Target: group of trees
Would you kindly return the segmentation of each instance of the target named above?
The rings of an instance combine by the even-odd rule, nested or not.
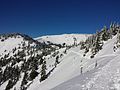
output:
[[[8,90],[14,86],[17,82],[21,76],[22,73],[24,73],[23,75],[23,79],[21,85],[21,90],[26,90],[27,88],[26,86],[28,82],[34,80],[39,74],[40,76],[40,82],[41,82],[47,78],[49,72],[46,72],[47,68],[46,64],[46,60],[43,57],[48,55],[52,53],[50,52],[54,52],[52,55],[55,59],[54,69],[60,62],[59,63],[59,58],[63,56],[62,54],[60,55],[59,56],[59,51],[55,49],[66,47],[64,54],[66,54],[68,49],[69,49],[73,46],[67,46],[65,44],[61,45],[57,45],[49,43],[51,45],[47,45],[44,43],[39,43],[39,42],[34,40],[28,36],[27,35],[15,34],[11,34],[9,35],[0,35],[0,38],[3,43],[5,39],[6,40],[8,39],[6,38],[13,37],[22,37],[24,38],[22,43],[21,44],[18,48],[16,47],[10,52],[3,56],[0,56],[0,84],[1,86],[4,82],[8,81],[8,83],[6,89],[7,90]],[[85,41],[80,42],[81,47],[80,49],[85,49],[84,56],[89,52],[91,52],[91,58],[92,58],[101,50],[105,40],[106,42],[107,40],[112,38],[113,36],[117,34],[117,36],[116,47],[120,47],[120,27],[118,24],[112,23],[110,26],[110,28],[105,27],[100,31],[93,35],[92,35]],[[77,45],[77,40],[78,39],[74,38],[74,46]],[[26,40],[28,43],[28,45],[26,45]],[[20,63],[21,61],[21,65],[17,65]],[[12,53],[12,56],[9,55]],[[3,68],[3,67],[5,67],[4,71]],[[34,46],[32,45],[34,42]],[[40,69],[38,68],[41,67]],[[56,47],[53,47],[54,46]]]
[[[89,37],[88,38],[85,42],[80,42],[81,48],[79,49],[84,49],[85,50],[84,55],[84,56],[89,52],[93,53],[91,54],[91,58],[93,58],[97,53],[98,52],[101,50],[105,40],[106,42],[109,38],[110,39],[117,34],[119,35],[117,35],[118,39],[118,42],[120,42],[120,26],[118,24],[112,23],[110,26],[110,28],[107,28],[105,25],[102,30],[98,32],[98,30],[96,34],[92,35]]]
[[[23,79],[20,88],[21,86],[21,90],[26,90],[28,82],[34,80],[39,74],[40,76],[40,82],[46,79],[48,75],[48,73],[46,71],[47,68],[45,59],[43,57],[48,55],[49,54],[50,54],[56,50],[56,47],[61,47],[62,46],[58,45],[55,47],[51,46],[52,45],[47,45],[43,43],[39,43],[38,41],[34,40],[28,36],[26,35],[18,34],[19,33],[15,34],[8,34],[0,35],[0,39],[3,42],[9,38],[23,38],[23,41],[19,44],[19,47],[14,47],[12,51],[4,51],[6,52],[5,56],[4,54],[0,55],[0,86],[7,81],[8,81],[8,83],[6,87],[6,90],[9,90],[18,82],[21,77],[21,75],[23,75]],[[4,66],[4,70],[3,68]]]
[[[115,52],[115,48],[116,49],[120,47],[120,27],[118,27],[117,38],[116,45],[115,43],[114,50]]]

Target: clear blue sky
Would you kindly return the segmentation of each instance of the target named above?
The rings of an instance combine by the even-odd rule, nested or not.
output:
[[[33,37],[41,36],[42,35],[53,34],[72,33],[95,33],[98,28],[98,30],[100,29],[105,25],[109,25],[111,22],[112,21],[120,22],[120,0],[0,0],[0,34],[5,33],[7,33],[18,32],[27,34]]]

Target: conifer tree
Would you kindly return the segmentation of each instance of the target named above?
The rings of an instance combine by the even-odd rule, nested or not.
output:
[[[119,28],[117,35],[117,43],[120,43],[120,30]]]
[[[40,82],[46,79],[47,78],[46,71],[46,61],[44,60],[42,65],[41,72],[41,77]]]
[[[120,29],[118,29],[117,36],[117,38],[116,45],[118,49],[120,46]],[[115,49],[115,48],[114,47],[114,49]]]
[[[59,60],[58,62],[59,56],[56,56],[55,65],[56,68],[57,64],[59,64]]]
[[[100,39],[100,34],[101,33],[97,32],[95,41],[94,42],[92,49],[92,55],[94,56],[98,51],[102,49],[102,43]]]
[[[103,29],[102,28],[101,40],[106,41],[108,40],[109,36],[107,29],[107,27],[105,25]]]

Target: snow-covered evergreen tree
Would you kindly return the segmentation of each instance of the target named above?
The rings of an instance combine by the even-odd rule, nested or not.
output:
[[[108,30],[106,26],[105,25],[101,32],[101,40],[106,41],[109,39],[109,35]]]
[[[93,46],[91,50],[92,54],[91,58],[95,57],[93,56],[96,55],[97,52],[102,49],[102,45],[103,45],[102,41],[100,39],[100,34],[101,33],[97,32],[95,40],[93,44]]]
[[[120,29],[119,27],[117,34],[117,43],[120,43]]]
[[[55,65],[56,68],[57,64],[59,64],[59,60],[58,62],[59,56],[56,56]]]
[[[116,45],[115,44],[114,49],[117,48],[119,48],[120,46],[120,28],[118,28],[117,36]]]
[[[41,72],[41,77],[40,82],[46,79],[47,78],[46,69],[47,69],[46,66],[46,61],[44,60],[42,65]]]

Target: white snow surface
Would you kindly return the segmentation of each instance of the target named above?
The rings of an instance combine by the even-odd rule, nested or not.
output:
[[[113,47],[115,44],[116,40],[116,36],[111,39],[105,42],[103,46],[103,49],[92,59],[85,57],[82,56],[84,51],[80,50],[80,47],[78,46],[73,48],[68,51],[66,55],[62,58],[61,57],[61,62],[55,69],[52,73],[46,80],[41,83],[40,84],[38,78],[35,79],[33,84],[27,89],[30,90],[120,90],[120,54],[120,50],[116,51],[118,52],[114,52]],[[81,67],[83,67],[83,72],[81,75]],[[97,67],[95,67],[95,63],[97,62]]]
[[[8,53],[12,51],[12,49],[16,48],[14,47],[19,47],[19,43],[20,45],[23,40],[23,38],[21,37],[19,38],[9,38],[3,42],[0,41],[0,55],[3,55]],[[6,49],[6,53],[5,51]]]
[[[34,79],[32,83],[28,88],[27,90],[120,90],[120,52],[119,48],[115,53],[113,49],[116,41],[116,36],[113,37],[113,38],[105,42],[103,46],[102,50],[99,51],[95,57],[96,58],[91,59],[89,58],[90,56],[83,57],[84,50],[80,50],[80,46],[74,47],[68,50],[67,53],[58,61],[61,61],[53,71],[49,77],[44,81],[40,83],[39,78],[40,80],[40,75]],[[45,42],[49,41],[56,44],[61,44],[66,43],[66,45],[70,45],[74,44],[74,39],[72,38],[76,38],[77,45],[80,41],[84,40],[83,41],[90,35],[78,34],[66,34],[62,35],[44,36],[35,39],[41,42]],[[2,56],[6,53],[11,52],[13,48],[18,47],[19,45],[23,40],[23,38],[19,38],[15,39],[13,38],[9,38],[9,39],[3,42],[0,42],[0,55]],[[55,59],[55,57],[47,56],[45,59],[47,63],[47,71],[51,70],[53,68],[52,65],[54,65]],[[21,77],[17,83],[11,90],[15,90],[14,89],[15,86],[17,90],[19,90],[19,86],[20,86],[23,75],[21,75]],[[7,80],[5,83],[0,86],[0,90],[4,90],[5,89],[8,82]],[[59,50],[60,54],[64,52],[64,48]],[[82,72],[83,72],[81,75],[81,67],[83,67]],[[96,61],[97,63],[97,67],[95,67]],[[13,42],[15,43],[10,43]],[[4,51],[7,50],[6,52]]]
[[[77,76],[57,86],[51,89],[52,90],[120,90],[120,60],[119,60],[120,58],[119,51],[115,53],[113,50],[113,47],[116,41],[116,37],[114,37],[114,38],[106,42],[104,46],[103,47],[103,48],[97,55],[93,60],[92,58],[90,62],[89,60],[87,66],[90,68],[86,68],[83,66],[85,72],[84,73]],[[96,69],[95,67],[95,61],[97,61],[98,65]]]
[[[57,44],[61,44],[61,46],[64,42],[66,45],[73,45],[74,43],[74,38],[76,38],[77,42],[76,40],[76,44],[77,44],[81,43],[79,42],[82,41],[86,40],[87,37],[91,35],[89,34],[64,34],[60,35],[49,35],[36,38],[34,39],[37,40],[40,42],[46,42],[46,44],[48,40],[49,41],[52,43]]]

